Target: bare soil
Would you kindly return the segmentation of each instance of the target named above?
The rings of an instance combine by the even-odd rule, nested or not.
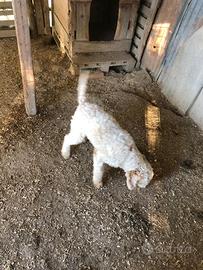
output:
[[[143,71],[136,71],[130,74],[112,72],[100,80],[92,80],[89,84],[88,92],[90,100],[103,106],[105,110],[114,115],[121,125],[130,132],[139,148],[151,162],[155,170],[154,181],[145,189],[138,189],[131,192],[127,189],[123,171],[107,167],[105,173],[105,187],[100,191],[95,190],[91,181],[92,171],[92,145],[88,142],[74,147],[72,156],[68,161],[63,160],[60,154],[63,137],[68,130],[71,117],[77,105],[76,94],[77,80],[68,74],[68,59],[60,54],[56,46],[42,40],[32,41],[34,67],[35,69],[38,115],[34,117],[27,117],[24,110],[20,69],[15,39],[1,39],[0,44],[1,59],[0,72],[0,269],[9,270],[33,269],[40,270],[99,270],[120,269],[136,270],[147,269],[151,270],[176,269],[203,269],[203,207],[202,203],[203,187],[202,181],[203,167],[203,137],[201,131],[189,118],[181,116],[162,96],[157,84]]]

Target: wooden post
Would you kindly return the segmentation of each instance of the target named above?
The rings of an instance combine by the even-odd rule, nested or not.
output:
[[[21,70],[23,84],[24,96],[26,112],[29,115],[34,115],[36,114],[35,91],[35,85],[33,71],[31,51],[30,36],[29,32],[28,17],[26,0],[12,0],[13,10],[15,18],[16,33],[18,46]]]

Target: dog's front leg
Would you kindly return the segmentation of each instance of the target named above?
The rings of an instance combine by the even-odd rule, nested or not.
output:
[[[102,177],[103,177],[104,168],[104,164],[102,160],[99,156],[99,155],[96,150],[94,150],[93,161],[93,182],[94,186],[98,189],[103,187]]]

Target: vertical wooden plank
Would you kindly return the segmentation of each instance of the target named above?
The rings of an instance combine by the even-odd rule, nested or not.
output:
[[[53,34],[54,22],[54,17],[53,19],[54,15],[54,2],[55,1],[51,0],[51,19],[52,25],[51,30],[51,34]]]
[[[34,14],[34,7],[32,1],[33,0],[27,0],[28,11],[29,19],[29,23],[31,34],[32,37],[36,37],[37,35],[37,29],[36,20]]]
[[[58,19],[65,29],[68,34],[69,30],[69,1],[67,0],[54,0],[53,3],[53,12],[57,17]]]
[[[31,52],[30,36],[29,32],[28,17],[26,0],[12,0],[13,8],[15,19],[16,32],[18,47],[20,62],[22,76],[24,95],[25,105],[26,111],[28,115],[34,115],[36,114],[35,91],[35,85],[33,71]]]
[[[135,44],[139,46],[138,47],[136,50],[136,54],[135,56],[137,60],[137,67],[139,67],[144,50],[146,46],[149,35],[155,18],[157,11],[160,6],[161,0],[153,0],[151,4],[150,9],[148,16],[149,17],[145,19],[142,14],[139,15],[140,19],[141,17],[142,19],[141,25],[142,23],[144,28],[143,35],[138,39],[140,39],[139,44]],[[135,39],[137,38],[136,35],[136,29],[135,32]],[[138,20],[139,22],[139,17]],[[135,43],[135,40],[134,41]]]
[[[130,20],[131,16],[131,12],[132,6],[131,4],[120,4],[119,8],[119,12],[118,19],[117,27],[115,35],[114,40],[118,40],[127,39],[127,34]]]
[[[140,2],[136,1],[132,4],[131,9],[131,13],[128,26],[127,34],[126,38],[128,39],[132,39],[134,31],[135,25],[135,23],[137,19],[137,13],[139,5],[139,3]]]
[[[164,0],[159,10],[150,33],[147,43],[147,45],[142,58],[141,65],[145,68],[152,72],[155,77],[159,72],[160,67],[163,60],[171,37],[183,8],[184,4],[185,4],[185,0],[180,1],[178,0],[172,0],[169,2]]]
[[[76,36],[76,7],[76,3],[71,1],[69,1],[68,4],[68,15],[69,13],[68,20],[69,36],[69,46],[68,46],[70,58],[72,58],[74,54],[73,47],[73,41],[75,40]]]
[[[50,24],[49,15],[49,11],[48,0],[42,0],[43,6],[43,10],[44,24],[44,28],[45,34],[50,35],[51,33]]]
[[[77,5],[77,27],[76,36],[76,40],[84,41],[88,41],[89,39],[89,29],[90,11],[90,2],[78,2]]]
[[[44,33],[44,23],[43,12],[43,8],[41,0],[35,0],[34,2],[35,10],[36,18],[38,33],[39,35],[43,35]]]
[[[69,18],[71,20],[70,24],[71,26],[71,30],[73,39],[75,39],[76,35],[75,37],[75,32],[77,29],[77,7],[76,2],[70,1],[70,5],[69,3],[70,7],[71,15]]]

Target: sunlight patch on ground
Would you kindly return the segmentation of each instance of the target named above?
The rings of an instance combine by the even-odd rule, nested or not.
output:
[[[145,117],[146,135],[149,153],[154,153],[158,147],[159,145],[160,138],[159,134],[160,124],[160,109],[157,107],[152,105],[148,105],[145,112]]]

